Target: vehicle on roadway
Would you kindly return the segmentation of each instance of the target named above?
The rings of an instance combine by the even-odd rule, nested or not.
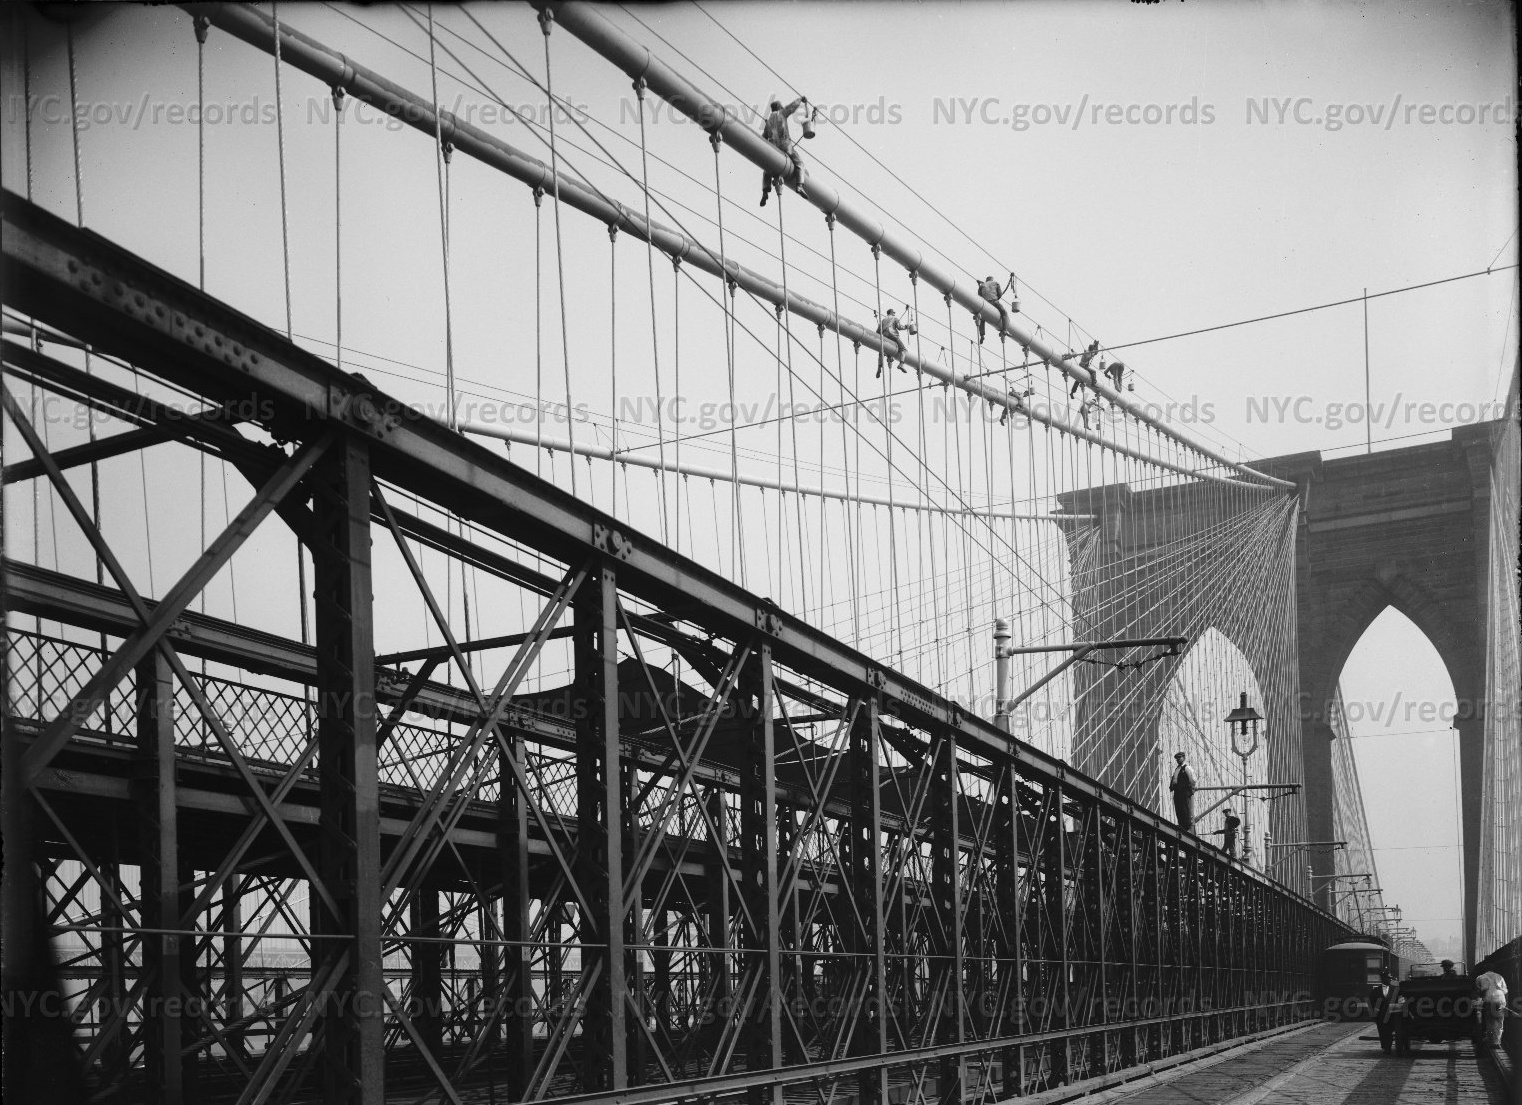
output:
[[[1324,1019],[1334,1022],[1371,1019],[1372,1011],[1369,1002],[1371,988],[1380,982],[1382,971],[1389,970],[1393,978],[1400,979],[1403,960],[1386,945],[1371,937],[1358,937],[1329,946],[1323,951],[1318,976],[1318,996]]]
[[[1414,1043],[1421,1041],[1434,1043],[1452,1040],[1471,1040],[1477,1056],[1484,1050],[1482,1011],[1481,1004],[1476,996],[1474,979],[1466,973],[1432,975],[1424,970],[1421,974],[1414,974],[1401,981],[1396,998],[1395,1021],[1395,1050],[1398,1055],[1410,1055]]]

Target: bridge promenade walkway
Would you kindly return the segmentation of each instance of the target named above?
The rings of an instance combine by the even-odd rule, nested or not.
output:
[[[1369,1023],[1354,1024],[1321,1024],[1284,1034],[1161,1074],[1081,1099],[1088,1105],[1369,1105],[1501,1105],[1508,1100],[1506,1082],[1489,1054],[1478,1058],[1469,1043],[1420,1044],[1408,1058],[1382,1053]]]

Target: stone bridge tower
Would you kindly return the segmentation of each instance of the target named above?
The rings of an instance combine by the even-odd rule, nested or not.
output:
[[[1455,429],[1446,441],[1325,460],[1318,451],[1256,462],[1256,469],[1296,483],[1296,492],[1282,494],[1283,525],[1271,540],[1181,558],[1160,555],[1160,549],[1196,538],[1255,500],[1225,498],[1212,485],[1192,484],[1147,491],[1112,484],[1060,496],[1065,512],[1094,516],[1094,522],[1070,525],[1068,533],[1075,620],[1086,640],[1188,634],[1215,628],[1233,642],[1251,664],[1265,695],[1273,779],[1304,783],[1301,803],[1275,802],[1274,835],[1280,839],[1328,840],[1333,838],[1332,706],[1345,662],[1366,629],[1386,607],[1394,607],[1420,628],[1440,654],[1455,689],[1459,740],[1466,958],[1474,962],[1483,787],[1492,456],[1503,422],[1488,422]],[[1139,800],[1150,799],[1161,699],[1176,660],[1129,671],[1079,666],[1074,765]],[[1268,557],[1293,555],[1294,593],[1280,604],[1287,616],[1249,621],[1243,608],[1198,609],[1199,580],[1223,572],[1264,571]],[[1332,853],[1318,850],[1307,857],[1315,875],[1332,874]],[[1299,655],[1289,676],[1274,675],[1290,638]],[[1328,906],[1327,882],[1322,882],[1317,901]]]

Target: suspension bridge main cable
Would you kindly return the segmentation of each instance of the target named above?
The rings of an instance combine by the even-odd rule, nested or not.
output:
[[[838,133],[864,154],[934,215],[985,256],[999,269],[1013,272],[1012,268],[990,251],[984,242],[976,239],[860,142],[843,126],[824,114],[819,117],[830,123]],[[778,81],[787,86],[792,84],[696,0],[692,0],[694,6]],[[734,91],[706,70],[663,35],[643,20],[625,5],[619,4],[620,8],[634,20],[731,95],[735,97]],[[1025,280],[1025,290],[1061,314],[1068,322],[1070,329],[1076,326],[1079,333],[1085,338],[1093,336],[1087,328],[1077,323],[1068,313]],[[1229,443],[1241,448],[1241,443],[1202,426],[1201,430],[1225,444]],[[952,260],[952,264],[976,283],[978,279],[966,267]],[[1166,398],[1173,397],[1148,376],[1148,384]],[[887,208],[858,187],[858,191],[882,210]],[[816,160],[828,167],[828,163],[820,159]]]
[[[788,156],[736,121],[718,104],[581,0],[533,0],[542,13],[554,11],[556,21],[626,73],[643,76],[651,89],[706,130],[723,136],[724,141],[764,171],[781,177],[791,168]],[[853,233],[878,246],[908,270],[918,272],[928,283],[954,298],[970,312],[1000,326],[1024,346],[1033,347],[1067,375],[1128,412],[1133,418],[1158,423],[1101,379],[1097,370],[1081,369],[1069,362],[1066,353],[1044,342],[1012,319],[1006,326],[996,310],[972,288],[941,272],[932,262],[890,230],[863,213],[816,173],[811,176],[805,198],[825,213],[837,216]],[[1269,487],[1289,488],[1293,485],[1228,459],[1178,431],[1160,425],[1169,436],[1205,458]]]
[[[653,236],[662,249],[674,257],[682,256],[772,302],[785,301],[789,310],[825,324],[859,344],[880,350],[881,344],[873,332],[794,295],[782,301],[776,284],[734,263],[724,268],[715,253],[686,234],[642,222],[633,212],[589,185],[562,180],[556,167],[559,157],[554,147],[548,167],[445,112],[440,125],[456,146],[533,185],[554,184],[557,198],[642,237]],[[429,134],[435,126],[434,113],[425,102],[294,30],[283,28],[285,54],[294,65],[326,81],[342,81],[352,94]],[[213,21],[234,35],[268,50],[268,19],[255,9],[232,6],[216,10]],[[1019,412],[1107,449],[1125,447],[1070,425],[1041,410],[1024,409]],[[956,383],[984,400],[1019,409],[1005,392],[967,383],[965,377]],[[1174,470],[1191,478],[1226,479],[1179,463]],[[957,374],[926,366],[938,378],[955,380]],[[486,31],[498,49],[506,50]],[[554,98],[549,97],[553,121]],[[466,16],[481,26],[467,9]]]
[[[569,192],[569,189],[562,182],[558,176],[556,178],[557,193]],[[1157,463],[1154,458],[1149,457],[1143,458],[1138,457],[1137,460],[1145,460],[1149,463]],[[451,126],[453,129],[455,125],[454,120],[444,120],[444,125]],[[445,127],[435,120],[434,126],[442,131]],[[755,289],[747,288],[748,291],[755,295]],[[1195,475],[1197,474],[1190,469],[1187,475]],[[721,266],[721,271],[728,271],[725,266]],[[837,327],[836,331],[838,336],[842,330],[841,330]],[[615,209],[615,219],[619,209]],[[1093,438],[1085,438],[1085,440],[1093,440]],[[551,98],[551,105],[555,102]],[[638,222],[635,223],[636,227],[638,227]],[[541,176],[539,180],[543,180]],[[569,199],[569,195],[565,197]]]

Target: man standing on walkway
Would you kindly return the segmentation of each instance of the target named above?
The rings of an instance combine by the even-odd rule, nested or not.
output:
[[[1382,1050],[1389,1053],[1392,1047],[1394,1031],[1393,1014],[1397,988],[1388,969],[1383,969],[1381,973],[1380,981],[1370,988],[1369,1001],[1372,1014],[1375,1021]]]
[[[1220,830],[1213,831],[1210,835],[1223,835],[1223,849],[1232,859],[1237,857],[1237,836],[1241,821],[1228,806],[1224,811],[1224,827]]]
[[[1475,984],[1480,995],[1487,1042],[1498,1048],[1502,1045],[1508,1002],[1508,987],[1504,976],[1494,971],[1487,971],[1476,977]]]
[[[1186,754],[1178,751],[1175,755],[1176,766],[1170,783],[1177,823],[1182,830],[1189,832],[1193,830],[1192,800],[1195,789],[1195,781],[1192,770],[1186,761]]]

